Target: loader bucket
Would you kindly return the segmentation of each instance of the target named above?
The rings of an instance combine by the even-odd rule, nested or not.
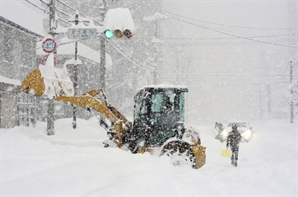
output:
[[[66,70],[65,69],[57,68],[51,66],[47,66],[41,65],[40,66],[31,72],[24,80],[21,85],[21,90],[24,92],[33,94],[37,96],[41,96],[45,98],[51,98],[49,99],[55,98],[62,95],[73,96],[74,94],[73,84]]]

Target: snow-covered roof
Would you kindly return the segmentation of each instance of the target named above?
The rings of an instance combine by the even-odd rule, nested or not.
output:
[[[1,16],[33,32],[40,35],[44,35],[43,26],[43,20],[44,16],[24,5],[22,2],[18,1],[3,1],[1,0],[0,7],[0,16]]]
[[[0,75],[0,82],[1,82],[14,85],[21,85],[21,82],[19,80],[15,79],[11,79]]]
[[[159,88],[164,89],[162,88],[167,89],[175,89],[173,88],[183,89],[187,91],[188,91],[188,88],[185,86],[176,85],[168,84],[159,84],[157,85],[146,85],[139,89],[138,90],[144,89],[147,88],[153,88],[157,89]]]
[[[161,88],[188,88],[185,86],[178,85],[168,84],[160,84],[156,85],[148,85],[144,86],[144,88],[148,87]]]
[[[75,53],[75,41],[71,40],[67,38],[64,38],[57,41],[57,54],[60,55],[74,55]],[[93,49],[79,42],[78,43],[78,56],[80,56],[95,62],[100,63],[100,52]],[[37,43],[37,55],[43,55],[47,54],[42,50],[42,42],[44,41],[41,41]],[[112,61],[111,57],[107,54],[106,55],[106,65],[107,67],[111,67],[112,65]]]

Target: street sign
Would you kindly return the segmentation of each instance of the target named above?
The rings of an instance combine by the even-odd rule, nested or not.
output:
[[[46,54],[42,59],[42,65],[46,65],[46,63],[47,59],[50,54]],[[54,66],[56,66],[57,62],[57,60],[55,56],[54,57]]]
[[[48,38],[44,41],[43,41],[42,45],[42,49],[47,53],[51,53],[55,51],[56,49],[56,41],[55,43],[54,39],[50,38]]]
[[[87,39],[96,38],[97,34],[97,30],[94,28],[69,28],[68,31],[68,38],[71,39]]]

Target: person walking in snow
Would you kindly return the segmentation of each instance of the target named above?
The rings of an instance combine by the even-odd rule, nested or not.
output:
[[[240,133],[237,129],[237,126],[235,125],[232,126],[232,130],[229,134],[227,138],[227,145],[226,143],[227,150],[230,146],[232,152],[231,163],[232,165],[236,167],[237,165],[238,156],[239,148],[239,144],[242,138]]]

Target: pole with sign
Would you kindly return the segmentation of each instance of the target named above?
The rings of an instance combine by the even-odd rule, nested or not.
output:
[[[74,39],[79,40],[83,39],[96,38],[96,29],[94,28],[89,28],[85,27],[87,28],[69,28],[67,34],[69,39]],[[74,95],[78,94],[77,93],[78,75],[78,66],[76,63],[74,66],[74,77],[73,81],[74,87]],[[76,26],[80,23],[86,22],[84,23],[88,23],[91,21],[85,21],[79,20],[79,16],[78,12],[76,12],[74,20],[68,22],[74,22]],[[73,106],[73,120],[72,125],[75,130],[77,126],[76,117],[76,106]],[[78,43],[76,40],[75,45],[75,63],[77,59],[78,49]]]

